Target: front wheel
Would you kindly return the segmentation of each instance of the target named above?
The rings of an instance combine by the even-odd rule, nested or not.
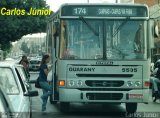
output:
[[[70,107],[70,103],[68,102],[60,102],[60,111],[63,112],[68,112]]]
[[[129,113],[135,113],[137,110],[137,103],[126,103],[126,111]]]

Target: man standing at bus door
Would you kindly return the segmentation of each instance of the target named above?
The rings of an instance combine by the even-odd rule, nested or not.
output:
[[[29,62],[27,58],[27,56],[23,55],[21,60],[20,60],[19,64],[23,65],[29,77],[30,77],[29,70]]]
[[[158,87],[160,84],[160,63],[157,67],[157,69],[156,67],[153,73],[154,76],[155,74],[155,78],[153,79],[152,80],[153,86],[152,84],[152,88],[153,96],[156,98],[152,101],[156,102],[156,101],[160,96],[160,92],[158,88],[160,87]]]

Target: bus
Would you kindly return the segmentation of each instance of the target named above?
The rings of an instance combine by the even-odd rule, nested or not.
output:
[[[154,21],[149,18],[149,11],[147,5],[135,4],[63,4],[56,13],[55,13],[49,18],[47,28],[47,52],[51,54],[52,71],[49,74],[52,81],[53,94],[50,98],[51,103],[60,103],[60,110],[64,112],[69,109],[71,103],[100,103],[98,104],[109,103],[118,104],[125,103],[127,113],[128,112],[136,112],[138,103],[148,103],[149,95],[150,64],[151,60],[151,44],[154,37]]]

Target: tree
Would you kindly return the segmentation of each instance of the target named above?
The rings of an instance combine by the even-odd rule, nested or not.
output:
[[[2,50],[7,50],[9,47],[6,45],[10,45],[10,42],[13,42],[19,39],[23,36],[27,34],[29,34],[41,32],[45,32],[46,27],[47,19],[49,16],[43,16],[45,15],[39,16],[41,15],[35,16],[29,16],[25,14],[26,15],[13,15],[13,14],[8,16],[6,15],[1,15],[0,13],[0,27],[1,25],[0,32],[0,44],[2,44],[2,47],[1,45]],[[47,5],[45,0],[1,0],[0,5],[0,10],[3,8],[8,8],[6,9],[11,10],[17,8],[15,9],[25,10],[26,12],[30,10],[30,8],[41,9],[43,8],[46,9],[50,8]]]

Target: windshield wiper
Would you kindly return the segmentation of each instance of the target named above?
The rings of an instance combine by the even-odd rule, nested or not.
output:
[[[128,21],[129,17],[128,16],[125,20],[125,21],[122,22],[116,30],[114,34],[111,36],[113,37],[117,35],[122,28],[129,20]]]
[[[90,30],[97,36],[99,36],[99,32],[98,34],[93,27],[85,20],[83,16],[78,17],[81,19],[83,23],[85,23]]]

